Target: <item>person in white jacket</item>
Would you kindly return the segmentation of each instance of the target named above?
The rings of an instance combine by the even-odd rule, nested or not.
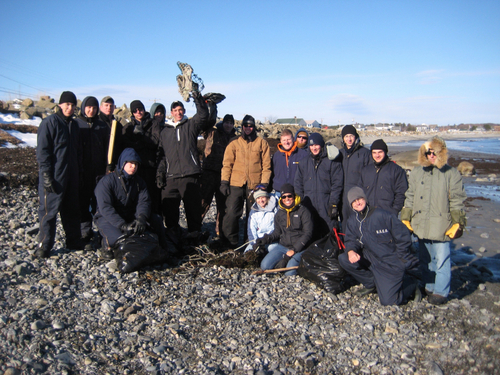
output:
[[[253,194],[255,201],[251,208],[248,223],[248,239],[250,243],[245,250],[246,251],[252,250],[255,240],[262,237],[266,234],[271,233],[274,229],[274,217],[277,210],[277,201],[275,197],[269,195],[264,186],[259,190],[259,184]],[[273,244],[265,246],[273,246]]]

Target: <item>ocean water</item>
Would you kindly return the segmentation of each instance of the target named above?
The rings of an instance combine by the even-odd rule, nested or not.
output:
[[[463,139],[445,140],[447,147],[451,150],[468,152],[487,153],[491,154],[500,155],[500,138],[474,138],[470,139]],[[424,141],[420,140],[414,141],[392,143],[388,143],[389,149],[391,145],[392,146],[408,146],[418,148],[421,146]]]

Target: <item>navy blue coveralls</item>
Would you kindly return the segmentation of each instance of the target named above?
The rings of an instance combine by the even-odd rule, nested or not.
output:
[[[46,250],[52,250],[55,240],[57,212],[60,213],[62,225],[66,236],[66,247],[70,248],[81,239],[79,203],[78,148],[79,129],[75,120],[71,118],[66,119],[60,111],[43,120],[38,128],[37,137],[37,160],[39,167],[39,220],[40,224],[39,233],[39,246]],[[44,188],[43,181],[43,173],[48,173],[53,179],[54,193],[47,193]]]
[[[376,287],[381,305],[399,305],[408,299],[415,290],[416,280],[406,274],[407,270],[418,268],[418,259],[410,252],[411,240],[410,233],[406,227],[394,214],[379,208],[372,208],[368,206],[363,213],[353,211],[347,221],[345,248],[345,252],[339,256],[339,262],[342,268],[367,288]],[[351,263],[348,258],[348,250],[353,250],[362,256],[357,263]]]

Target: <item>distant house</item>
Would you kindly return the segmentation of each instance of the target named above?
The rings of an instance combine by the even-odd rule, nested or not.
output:
[[[416,131],[419,132],[424,132],[429,130],[429,126],[425,124],[421,124],[423,125],[416,125],[415,128],[416,126]]]
[[[319,128],[321,127],[320,123],[319,123],[315,120],[306,120],[306,126],[309,128]]]
[[[275,124],[282,125],[296,125],[302,127],[307,127],[307,125],[306,121],[302,118],[299,118],[295,117],[293,118],[287,118],[277,119],[275,122]],[[319,123],[318,126],[319,128]]]

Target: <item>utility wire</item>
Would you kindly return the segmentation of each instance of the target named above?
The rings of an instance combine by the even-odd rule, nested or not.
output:
[[[22,85],[39,91],[44,92],[47,90],[40,89],[23,83],[19,81],[13,79],[2,74],[0,74],[0,77],[3,77],[7,79]]]

